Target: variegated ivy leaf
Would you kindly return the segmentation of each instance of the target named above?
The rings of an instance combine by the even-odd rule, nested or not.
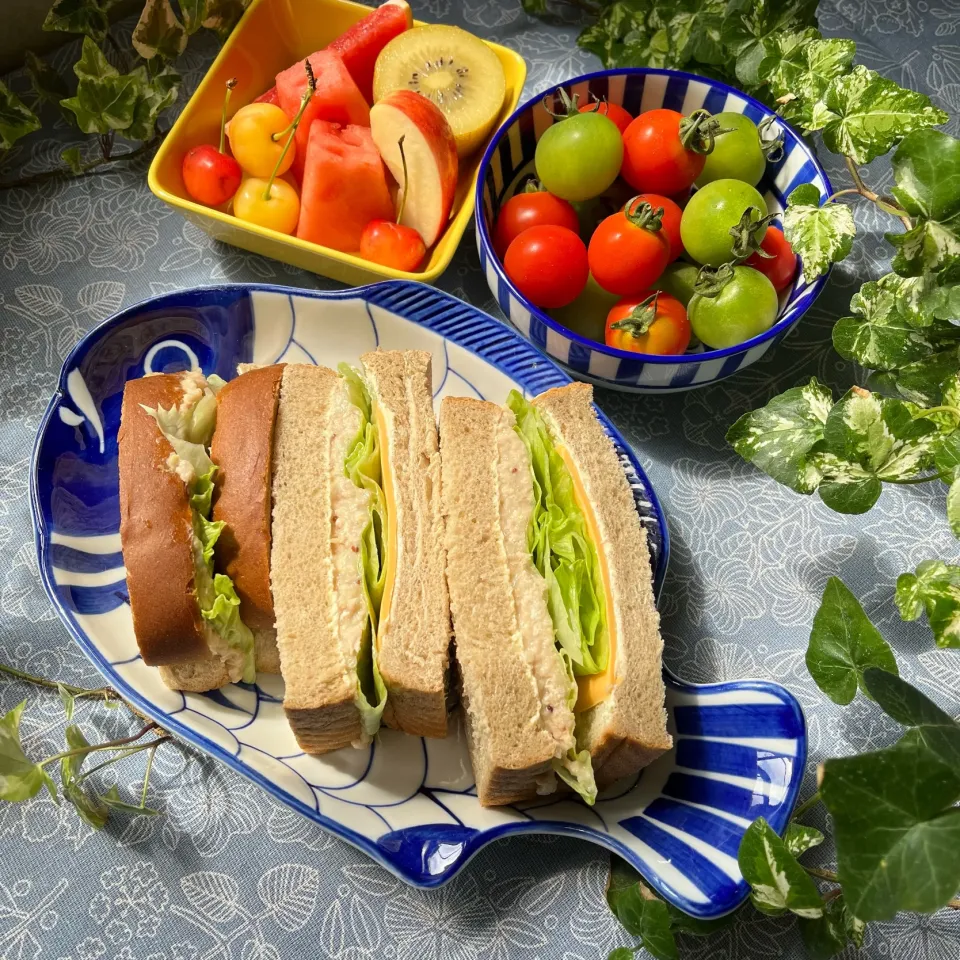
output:
[[[64,114],[69,115],[60,105],[60,101],[69,95],[69,89],[64,79],[54,67],[31,51],[26,51],[25,56],[25,65],[29,75],[32,87],[39,101],[53,105]]]
[[[85,38],[82,45],[80,58],[74,65],[73,69],[76,76],[81,80],[87,79],[96,80],[119,76],[119,72],[106,58],[96,43],[89,38]]]
[[[897,200],[916,221],[914,228],[902,234],[888,234],[887,238],[898,250],[894,265],[897,272],[907,275],[918,275],[926,271],[938,270],[955,262],[960,258],[960,141],[939,131],[921,130],[906,136],[895,153],[892,162],[896,184],[892,191]]]
[[[941,400],[941,384],[950,376],[960,370],[960,353],[957,346],[951,346],[931,356],[907,365],[889,375],[884,375],[889,381],[888,386],[909,401],[926,406],[939,404]]]
[[[960,477],[955,477],[948,489],[946,500],[946,510],[948,522],[955,537],[960,538]]]
[[[797,858],[805,851],[821,844],[825,839],[823,833],[814,827],[794,822],[791,822],[788,826],[783,839],[788,851]]]
[[[850,71],[856,48],[855,41],[840,39],[823,39],[815,28],[802,31],[776,34],[765,43],[765,54],[758,71],[760,80],[768,85],[773,99],[793,97],[783,105],[782,114],[786,120],[793,122],[806,129],[811,125],[813,106],[821,100],[831,80]]]
[[[74,71],[79,79],[76,96],[62,101],[62,105],[73,113],[81,130],[86,133],[104,134],[112,130],[126,130],[133,121],[140,83],[138,77],[133,74],[121,75],[106,59],[92,39],[84,37],[81,59],[74,66]]]
[[[846,948],[848,940],[845,924],[846,909],[841,895],[825,903],[823,915],[815,919],[800,919],[799,926],[807,957],[811,960],[828,960],[838,954]]]
[[[25,700],[0,718],[0,800],[11,802],[23,801],[37,794],[42,787],[46,786],[51,795],[55,797],[55,789],[52,781],[44,768],[30,760],[25,754],[21,746],[19,729],[21,717],[26,706]]]
[[[184,28],[188,35],[192,35],[198,31],[207,15],[207,0],[179,0],[179,6]],[[547,12],[545,8],[541,13]],[[541,0],[544,4],[546,0]],[[535,11],[527,11],[533,13]]]
[[[44,31],[57,31],[82,34],[98,42],[103,42],[109,27],[107,12],[116,0],[55,0],[42,25]]]
[[[864,164],[886,153],[902,138],[916,130],[945,123],[949,118],[948,114],[933,105],[926,95],[906,89],[859,64],[851,72],[833,79],[812,112],[810,130],[822,130],[823,142],[832,152],[851,157],[856,164]]]
[[[203,26],[214,31],[221,40],[225,39],[232,31],[248,6],[250,0],[207,0],[205,15]]]
[[[171,66],[167,65],[153,77],[149,77],[144,67],[137,68],[134,73],[139,79],[138,95],[131,124],[124,133],[129,139],[147,141],[153,138],[156,132],[156,122],[160,113],[176,102],[182,77]]]
[[[41,124],[39,119],[34,112],[0,80],[0,150],[10,149],[16,141],[40,128]]]
[[[174,59],[182,53],[187,43],[187,32],[175,13],[169,0],[146,0],[143,10],[131,37],[133,46],[143,58],[149,60],[157,56],[170,60]]]
[[[807,385],[793,388],[772,399],[766,406],[743,415],[727,432],[726,439],[743,459],[754,464],[777,481],[800,493],[810,494],[820,483],[821,473],[811,460],[809,453],[823,438],[824,425],[833,403],[831,390],[812,377]]]
[[[783,841],[762,817],[754,821],[746,831],[739,847],[738,862],[741,872],[751,887],[751,901],[758,910],[769,915],[780,915],[788,911],[809,919],[820,917],[823,912],[823,901],[813,881],[787,849]]]
[[[916,620],[925,611],[937,645],[946,648],[960,648],[960,566],[949,565],[937,560],[921,562],[914,573],[903,574],[897,579],[896,594],[896,603],[902,619],[906,621]]]
[[[805,184],[793,191],[788,199],[788,206],[783,216],[783,225],[786,238],[802,261],[805,277],[812,279],[825,273],[831,264],[843,260],[850,252],[856,229],[851,209],[842,203],[831,201],[820,204],[820,193],[813,184]]]
[[[931,272],[927,272],[915,277],[903,277],[895,273],[885,275],[877,283],[893,292],[898,303],[900,311],[915,327],[929,327],[937,320],[960,320],[960,284],[945,272],[938,275]]]

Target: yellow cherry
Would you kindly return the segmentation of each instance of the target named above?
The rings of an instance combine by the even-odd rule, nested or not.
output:
[[[288,142],[293,140],[294,134],[290,120],[280,107],[269,103],[252,103],[239,109],[227,126],[226,131],[233,155],[244,171],[255,177],[269,177],[281,157]],[[296,144],[291,142],[277,170],[278,175],[286,172],[295,160]]]
[[[292,234],[297,225],[300,209],[300,199],[295,189],[286,180],[276,179],[271,183],[266,179],[251,177],[243,182],[234,197],[233,204],[234,215],[240,219],[286,234]]]

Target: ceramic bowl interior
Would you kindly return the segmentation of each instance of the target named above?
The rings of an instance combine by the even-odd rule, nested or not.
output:
[[[347,0],[254,0],[160,146],[151,165],[147,180],[153,193],[213,237],[224,242],[346,283],[359,284],[387,278],[433,279],[447,269],[472,215],[472,201],[482,148],[462,162],[459,181],[450,222],[420,271],[412,274],[365,261],[357,255],[340,252],[237,219],[224,208],[209,208],[190,199],[180,175],[183,156],[195,145],[218,142],[225,81],[235,77],[238,82],[231,99],[231,114],[274,85],[275,74],[326,45],[370,11],[370,7]],[[508,116],[518,103],[527,71],[522,57],[502,45],[489,43],[505,70],[506,95],[500,118]]]
[[[492,229],[501,205],[535,173],[534,160],[537,140],[557,120],[547,109],[556,92],[547,90],[547,102],[542,93],[525,102],[502,126],[486,151],[481,166],[476,205],[476,231],[481,264],[488,283],[502,310],[523,335],[576,376],[612,388],[645,392],[678,391],[706,385],[729,376],[761,358],[781,340],[811,305],[827,281],[825,276],[809,281],[800,268],[791,286],[781,296],[780,312],[775,326],[758,336],[731,348],[693,353],[678,357],[659,357],[614,349],[571,330],[525,299],[506,275],[491,242]],[[602,71],[571,79],[562,86],[584,104],[591,95],[623,106],[633,115],[661,107],[675,110],[687,115],[697,109],[744,113],[758,124],[772,112],[758,101],[722,83],[679,71],[638,68]],[[785,140],[781,158],[769,164],[758,187],[771,213],[781,213],[793,188],[811,182],[820,192],[821,202],[833,192],[826,174],[808,144],[785,122],[774,120],[768,138],[779,132]]]

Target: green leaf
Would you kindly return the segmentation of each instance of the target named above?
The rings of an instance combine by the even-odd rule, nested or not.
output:
[[[179,0],[179,6],[184,28],[188,35],[192,35],[200,29],[204,20],[208,16],[207,9],[208,4],[207,0]],[[543,3],[544,9],[540,11],[534,11],[528,10],[529,13],[546,13],[546,0],[531,0],[535,3]]]
[[[912,133],[901,142],[892,160],[892,164],[896,186],[891,190],[898,201],[910,215],[932,220],[950,219],[960,211],[960,141],[940,131],[926,129]]]
[[[840,39],[823,39],[817,30],[808,28],[802,31],[775,34],[764,43],[764,56],[758,70],[759,80],[769,86],[771,98],[775,100],[792,95],[794,99],[782,105],[782,113],[785,119],[806,128],[810,126],[814,105],[821,100],[830,81],[849,72],[856,50],[855,41]]]
[[[158,810],[135,804],[131,804],[122,800],[116,785],[112,785],[105,794],[100,797],[101,802],[107,807],[133,814],[140,814],[152,816],[160,814]]]
[[[69,88],[62,76],[47,61],[42,59],[30,50],[25,52],[25,65],[34,91],[40,102],[44,102],[54,106],[62,113],[66,113],[60,105],[60,101],[69,95]]]
[[[608,954],[607,960],[632,960],[635,954],[636,948],[624,947],[617,947]]]
[[[946,500],[946,507],[948,523],[954,536],[960,539],[960,475],[953,480],[948,489]]]
[[[783,839],[787,849],[793,856],[798,857],[807,850],[824,842],[824,834],[814,827],[791,821],[788,826]]]
[[[83,41],[80,58],[74,65],[73,70],[78,79],[98,80],[118,76],[119,71],[111,65],[95,42],[86,37]]]
[[[810,280],[825,273],[831,264],[843,260],[850,252],[856,228],[850,206],[831,200],[820,205],[820,193],[814,185],[806,184],[794,190],[788,199],[788,206],[783,215],[783,224],[785,236],[802,262],[805,276]]]
[[[831,577],[826,586],[820,606],[815,616],[806,657],[806,666],[817,685],[833,702],[844,705],[854,700],[858,687],[868,694],[863,677],[865,669],[877,667],[897,674],[896,660],[889,646],[868,618],[854,595],[837,577]]]
[[[912,733],[930,750],[952,767],[960,770],[960,724],[921,692],[901,678],[881,670],[871,669],[865,675],[867,689],[886,714],[904,726],[911,728]]]
[[[916,620],[920,615],[921,609],[926,611],[928,621],[938,646],[946,648],[960,648],[960,567],[946,564],[938,560],[929,560],[921,563],[914,574],[902,574],[897,580],[896,601],[903,620]]]
[[[108,810],[98,797],[88,792],[79,781],[80,772],[92,748],[90,744],[78,726],[71,724],[65,730],[67,744],[70,750],[78,750],[85,751],[71,756],[62,758],[60,762],[62,786],[64,798],[74,806],[81,819],[94,829],[101,829],[106,822],[108,815]]]
[[[213,30],[222,42],[229,36],[246,9],[250,0],[207,0],[205,15],[203,22],[204,27]]]
[[[817,0],[732,0],[728,7],[722,30],[722,40],[736,59],[736,75],[740,82],[749,86],[755,86],[760,83],[760,68],[766,52],[764,42],[771,35],[786,31],[795,31],[816,26]]]
[[[170,60],[174,59],[182,53],[187,43],[187,32],[175,13],[169,0],[146,0],[139,20],[135,27],[131,38],[133,46],[143,59],[150,60],[157,56]]]
[[[78,174],[82,172],[83,168],[83,162],[80,148],[76,147],[70,147],[61,152],[61,159],[67,166],[73,174]]]
[[[952,806],[960,799],[960,767],[946,763],[923,743],[916,731],[911,731],[893,747],[856,756],[825,760],[820,793],[833,819],[839,876],[849,909],[862,921],[889,920],[900,910],[931,912],[943,905],[960,888],[960,808]]]
[[[822,130],[823,142],[832,152],[851,157],[856,164],[864,164],[886,153],[902,138],[916,130],[945,123],[949,118],[945,112],[934,106],[926,95],[906,89],[861,64],[851,71],[833,79],[812,113],[810,130]]]
[[[823,909],[821,897],[813,881],[787,849],[783,841],[762,817],[755,820],[746,831],[739,846],[738,861],[741,872],[751,887],[751,901],[760,912],[775,916],[790,911],[801,917],[814,918],[821,916]]]
[[[910,314],[904,312],[904,285],[908,282],[894,273],[879,280],[865,283],[851,301],[850,307],[856,316],[844,317],[837,321],[832,333],[834,347],[840,355],[869,368],[882,370],[895,369],[925,358],[938,351],[939,342],[935,339],[937,328],[919,327]],[[915,311],[921,309],[919,300],[913,302]]]
[[[920,405],[934,405],[940,403],[942,394],[941,385],[946,379],[960,369],[960,353],[955,345],[929,357],[900,368],[892,379],[893,386],[905,398]]]
[[[904,276],[916,276],[927,270],[938,270],[955,262],[960,255],[960,212],[944,222],[921,220],[913,228],[902,233],[887,233],[884,238],[895,247],[897,252],[892,262],[893,269]]]
[[[182,78],[171,66],[167,65],[153,77],[149,77],[145,68],[141,67],[133,71],[139,80],[139,84],[132,122],[124,135],[133,140],[149,141],[155,136],[157,119],[162,112],[176,102]]]
[[[84,751],[68,757],[61,758],[60,762],[61,776],[64,787],[78,776],[91,748],[90,744],[81,730],[76,724],[70,724],[65,729],[65,734],[68,750]]]
[[[832,898],[825,905],[823,915],[815,919],[800,919],[799,924],[800,932],[809,960],[828,960],[836,955],[846,947],[848,940],[845,924],[846,910],[841,896]]]
[[[113,3],[100,0],[55,0],[42,25],[43,30],[83,34],[99,43],[103,41],[109,28],[109,23],[106,12]]]
[[[62,684],[58,682],[57,687],[60,698],[64,708],[66,718],[69,723],[73,719],[75,700],[72,694]]]
[[[844,903],[844,908],[843,915],[845,931],[849,940],[858,949],[862,947],[864,942],[866,930],[866,923],[855,916]]]
[[[28,799],[37,794],[41,787],[46,786],[52,796],[56,798],[55,786],[44,768],[30,760],[25,754],[21,746],[19,728],[21,717],[27,702],[23,701],[0,718],[0,800],[16,802]]]
[[[0,150],[7,150],[16,142],[23,137],[41,128],[41,122],[34,112],[0,80]]]
[[[833,402],[832,392],[812,377],[808,385],[792,388],[772,399],[766,406],[743,415],[728,430],[725,438],[742,458],[758,467],[778,482],[800,493],[810,493],[817,488],[821,478],[820,470],[810,461],[809,453],[823,438],[824,425]]]
[[[85,36],[80,60],[73,67],[79,81],[76,96],[63,100],[61,105],[73,113],[81,130],[86,133],[104,134],[112,130],[124,130],[132,124],[138,96],[139,78],[136,74],[119,75],[117,70],[108,62],[93,40]]]

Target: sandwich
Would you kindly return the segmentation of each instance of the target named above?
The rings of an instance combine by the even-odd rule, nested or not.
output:
[[[649,551],[629,485],[612,444],[593,411],[591,386],[575,384],[549,391],[530,402],[512,391],[506,408],[482,400],[444,398],[440,414],[441,478],[450,602],[466,732],[481,804],[507,804],[554,792],[560,781],[592,804],[599,789],[636,772],[673,745],[667,729],[661,666],[662,643],[649,570]]]
[[[445,736],[450,627],[444,564],[437,430],[433,413],[430,355],[416,350],[365,354],[359,371],[343,365],[340,372],[308,365],[243,366],[229,384],[197,374],[151,376],[126,383],[120,436],[121,534],[137,638],[145,663],[158,665],[165,684],[180,690],[205,691],[238,681],[253,682],[257,672],[283,673],[285,713],[303,750],[314,754],[369,742],[383,721],[399,730],[426,736]]]
[[[127,382],[124,390],[119,435],[120,534],[134,629],[143,662],[158,666],[163,682],[174,689],[202,692],[229,682],[254,682],[256,668],[253,636],[239,614],[240,601],[230,577],[214,571],[214,550],[224,524],[210,519],[216,468],[207,451],[216,422],[217,394],[224,381],[193,372],[181,374],[159,374]]]

